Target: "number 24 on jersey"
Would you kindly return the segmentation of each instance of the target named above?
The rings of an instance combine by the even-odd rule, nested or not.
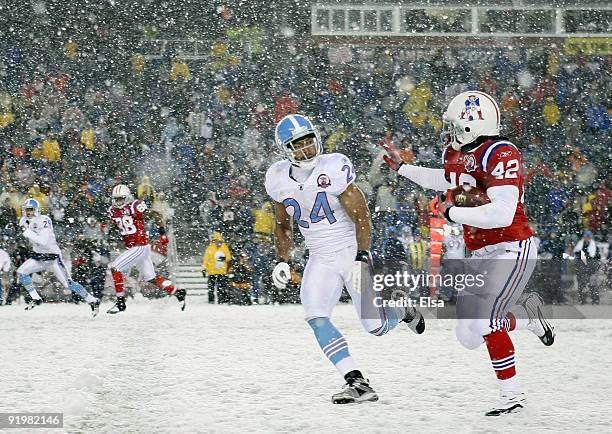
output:
[[[325,219],[331,224],[335,223],[336,219],[332,210],[325,192],[318,192],[316,198],[309,216],[310,221],[302,219],[302,211],[298,201],[293,198],[288,198],[282,201],[285,208],[293,207],[294,210],[293,215],[293,219],[296,220],[299,226],[305,228],[309,228],[311,223],[317,223]]]

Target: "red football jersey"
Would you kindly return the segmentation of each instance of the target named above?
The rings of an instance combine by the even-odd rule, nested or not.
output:
[[[456,151],[449,145],[444,149],[442,157],[444,166],[445,176],[453,187],[464,184],[474,185],[486,191],[490,187],[505,185],[515,185],[519,190],[519,200],[511,226],[502,228],[485,229],[464,225],[464,238],[467,248],[473,251],[486,246],[508,241],[517,241],[526,239],[533,235],[533,231],[529,225],[524,209],[523,168],[521,153],[514,144],[505,140],[490,140],[466,152]]]
[[[146,245],[149,243],[145,228],[143,213],[147,208],[146,204],[140,200],[136,200],[126,204],[121,208],[110,207],[107,214],[120,230],[126,248]]]

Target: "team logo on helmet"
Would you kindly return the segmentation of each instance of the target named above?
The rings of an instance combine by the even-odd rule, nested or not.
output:
[[[318,187],[322,188],[326,188],[330,186],[331,186],[331,181],[328,175],[324,174],[320,174],[317,179],[317,183]]]
[[[470,153],[464,156],[464,166],[467,173],[472,172],[476,170],[476,161],[474,155]]]
[[[460,119],[466,119],[469,121],[475,120],[475,114],[479,120],[484,120],[481,109],[479,97],[475,95],[469,95],[467,100],[465,100],[464,107],[461,113]]]

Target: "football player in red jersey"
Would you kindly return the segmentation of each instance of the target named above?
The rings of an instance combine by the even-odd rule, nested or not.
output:
[[[161,217],[155,212],[148,210],[146,204],[140,200],[132,200],[128,186],[119,184],[112,189],[112,205],[108,210],[108,215],[112,222],[114,228],[120,232],[127,250],[120,254],[110,265],[116,293],[116,304],[107,313],[116,314],[126,309],[123,274],[129,272],[133,266],[137,268],[142,278],[164,290],[171,295],[175,295],[182,304],[181,307],[184,311],[186,293],[184,289],[176,288],[171,281],[164,277],[156,274],[150,255],[151,249],[145,227],[145,221],[151,218],[155,221],[161,236],[159,241],[165,245],[169,243]]]
[[[388,155],[383,156],[390,168],[423,187],[443,192],[463,184],[475,186],[486,192],[490,202],[476,207],[456,207],[451,200],[452,194],[442,195],[438,202],[438,209],[449,221],[463,224],[466,247],[471,251],[471,264],[484,279],[480,288],[476,285],[458,293],[456,337],[467,349],[475,349],[485,342],[501,389],[501,402],[485,415],[496,416],[521,410],[526,402],[516,375],[513,344],[508,332],[519,329],[528,329],[535,333],[546,346],[554,342],[554,331],[542,314],[542,299],[536,294],[527,294],[518,302],[533,271],[537,257],[537,247],[524,210],[523,170],[521,153],[515,145],[500,135],[500,113],[498,105],[490,95],[475,90],[459,94],[452,100],[443,116],[444,128],[442,136],[445,147],[443,151],[443,169],[426,168],[404,163],[397,150],[388,145],[382,145]]]

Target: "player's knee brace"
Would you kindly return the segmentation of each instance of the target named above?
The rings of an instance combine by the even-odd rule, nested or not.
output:
[[[472,350],[478,348],[484,341],[483,336],[479,334],[474,333],[468,322],[461,322],[456,325],[455,332],[457,339],[461,345],[468,349]]]
[[[31,276],[26,274],[18,273],[18,278],[20,283],[25,287],[31,286],[33,283]]]

